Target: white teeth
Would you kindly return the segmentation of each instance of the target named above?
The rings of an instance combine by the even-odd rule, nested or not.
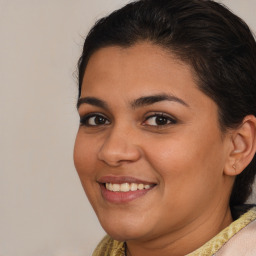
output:
[[[120,191],[120,184],[113,184],[113,190],[112,191],[116,192]]]
[[[146,189],[150,189],[151,187],[151,185],[145,184],[147,185],[142,184],[130,183],[132,184],[126,183],[118,184],[106,183],[106,189],[110,191],[119,192],[124,192],[140,190]]]
[[[136,191],[138,187],[139,186],[135,183],[132,183],[130,186],[131,191]]]
[[[150,187],[150,185],[145,185],[144,187],[145,189],[149,189]]]
[[[130,185],[128,183],[125,183],[121,184],[120,190],[123,192],[128,192],[130,189]]]
[[[144,185],[143,184],[139,184],[138,187],[139,190],[143,190],[144,189]]]

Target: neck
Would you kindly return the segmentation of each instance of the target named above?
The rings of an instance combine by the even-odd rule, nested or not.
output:
[[[142,255],[153,256],[159,255],[164,256],[183,256],[187,254],[192,252],[200,247],[216,235],[222,230],[226,227],[231,224],[232,220],[231,212],[229,207],[223,211],[219,214],[210,214],[206,215],[204,219],[196,220],[188,226],[187,226],[182,229],[155,238],[149,241],[127,241],[126,247],[126,256],[138,256]]]

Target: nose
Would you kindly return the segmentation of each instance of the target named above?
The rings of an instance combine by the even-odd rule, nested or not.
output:
[[[113,167],[118,166],[125,162],[127,163],[130,162],[134,162],[140,159],[141,155],[141,150],[139,146],[135,144],[136,138],[136,137],[130,130],[126,131],[123,130],[113,129],[105,138],[103,143],[98,153],[98,159],[104,162],[108,165]]]

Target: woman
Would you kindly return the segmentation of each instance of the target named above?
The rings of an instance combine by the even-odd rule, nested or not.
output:
[[[81,122],[75,145],[74,160],[81,182],[102,226],[108,234],[95,250],[94,255],[160,256],[197,255],[248,255],[256,255],[255,249],[256,209],[244,204],[250,194],[256,170],[256,43],[247,25],[240,19],[218,3],[204,0],[141,0],[129,4],[97,22],[86,38],[82,55],[79,62],[79,97],[77,106]]]

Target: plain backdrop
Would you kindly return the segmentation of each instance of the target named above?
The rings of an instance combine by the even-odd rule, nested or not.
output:
[[[77,98],[76,64],[80,54],[84,38],[89,29],[97,19],[128,2],[123,0],[0,0],[0,256],[90,256],[94,248],[104,234],[86,198],[74,167],[72,154],[74,141],[79,122],[75,107]],[[227,0],[223,2],[247,21],[252,30],[256,31],[256,0]]]

